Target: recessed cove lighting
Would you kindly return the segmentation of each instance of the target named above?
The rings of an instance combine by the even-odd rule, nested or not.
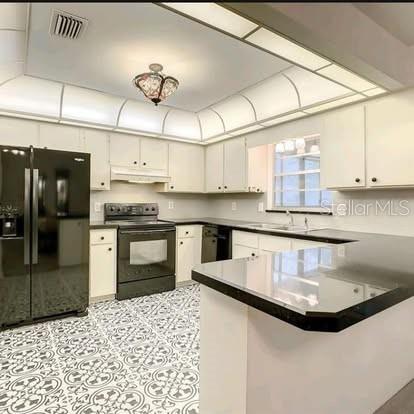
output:
[[[266,126],[270,126],[275,125],[305,116],[306,114],[307,113],[300,112],[296,112],[294,113],[276,118],[268,121],[262,122],[261,121],[261,125]]]
[[[345,98],[340,99],[323,104],[313,107],[304,110],[304,112],[309,113],[314,113],[340,106],[350,103],[358,101],[365,98],[363,95],[359,94],[354,94],[356,95],[349,96]]]
[[[369,96],[369,97],[378,95],[383,94],[387,92],[385,89],[379,87],[364,91],[364,95]]]
[[[243,37],[258,27],[258,25],[238,15],[215,3],[206,2],[206,3],[178,3],[160,3],[168,7],[175,10],[223,31],[234,35],[238,37]]]
[[[372,83],[349,71],[334,64],[329,66],[321,69],[317,71],[319,74],[323,75],[352,89],[359,92],[365,91],[374,88],[378,86]]]
[[[253,44],[269,51],[281,57],[289,60],[311,70],[316,70],[321,68],[330,64],[331,62],[287,39],[270,31],[270,30],[261,27],[260,29],[248,36],[245,40]]]

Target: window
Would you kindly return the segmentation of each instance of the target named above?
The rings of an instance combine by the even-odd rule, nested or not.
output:
[[[312,138],[301,138],[293,140],[286,140],[274,145],[274,169],[273,192],[273,204],[275,208],[285,207],[294,208],[325,208],[331,206],[332,202],[332,192],[320,188],[320,156],[319,137]]]

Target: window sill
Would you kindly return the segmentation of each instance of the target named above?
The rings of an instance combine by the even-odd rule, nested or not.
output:
[[[286,213],[288,212],[294,214],[306,214],[333,216],[333,212],[325,209],[308,209],[294,208],[290,209],[284,208],[278,208],[274,209],[266,209],[265,212],[270,213]]]

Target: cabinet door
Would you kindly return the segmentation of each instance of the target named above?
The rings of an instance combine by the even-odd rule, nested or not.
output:
[[[268,150],[268,145],[263,145],[247,149],[248,159],[247,171],[248,177],[248,192],[264,192],[266,188],[267,184],[267,172]]]
[[[114,295],[116,292],[116,258],[114,245],[110,244],[101,244],[99,245],[91,245],[90,250],[90,298],[109,295]]]
[[[92,130],[83,130],[84,140],[84,150],[91,154],[91,189],[96,190],[110,190],[110,175],[109,152],[109,136],[107,132]]]
[[[204,149],[202,146],[182,143],[169,143],[169,174],[172,178],[167,188],[171,191],[190,192],[204,192]]]
[[[139,149],[140,145],[139,143],[140,139],[134,136],[129,136],[124,134],[112,133],[110,135],[110,163],[111,165],[127,167],[139,167]]]
[[[24,120],[4,117],[0,117],[0,145],[6,145],[28,147],[31,145],[38,147],[38,123],[31,121]]]
[[[43,123],[39,124],[39,147],[57,150],[80,152],[82,149],[80,135],[80,128],[68,126]]]
[[[413,154],[414,150],[414,91],[408,91],[396,95],[392,95],[374,102],[367,103],[366,110],[366,126],[367,140],[366,144],[367,158],[367,185],[371,187],[384,186],[414,186]]]
[[[164,141],[154,139],[140,138],[140,168],[161,171],[167,171],[168,167],[168,143]]]
[[[259,250],[257,249],[241,245],[234,245],[233,247],[232,258],[235,259],[240,258],[253,257],[258,255]]]
[[[365,123],[364,108],[360,106],[353,108],[347,108],[329,113],[325,115],[324,124],[324,130],[322,134],[320,142],[321,160],[320,170],[321,188],[346,188],[363,187],[366,185],[365,172]]]
[[[224,191],[232,192],[247,191],[247,174],[246,161],[247,157],[246,150],[246,142],[245,138],[241,138],[228,141],[224,143]]]
[[[181,239],[177,239],[177,252],[176,275],[176,281],[181,282],[191,280],[191,273],[194,263],[195,252],[194,251],[194,238],[185,238]]]
[[[291,239],[292,243],[292,250],[298,250],[308,248],[320,247],[321,246],[327,245],[327,243],[315,241],[299,239]]]
[[[224,145],[221,143],[217,144],[209,145],[206,149],[206,156],[205,160],[206,164],[206,175],[205,179],[207,192],[223,192],[223,179]]]

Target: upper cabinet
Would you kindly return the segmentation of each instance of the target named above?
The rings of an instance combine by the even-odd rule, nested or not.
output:
[[[321,163],[320,167],[321,175],[321,188],[356,188],[366,186],[365,171],[365,131],[364,106],[358,106],[327,113],[324,118],[324,129],[321,135],[320,143],[321,157]]]
[[[247,191],[247,161],[246,142],[245,138],[239,138],[211,145],[206,148],[206,192],[243,192]]]
[[[37,122],[12,118],[0,117],[0,145],[7,145],[27,147],[31,145],[38,146],[38,129],[39,127]]]
[[[139,164],[140,141],[136,136],[129,135],[116,133],[110,133],[110,164],[112,165],[124,167],[133,167],[138,168]]]
[[[168,165],[168,142],[149,138],[140,138],[140,168],[144,169],[160,171],[167,171]]]
[[[81,131],[84,141],[84,151],[91,154],[91,163],[90,167],[91,171],[91,190],[110,190],[110,175],[109,152],[109,134],[106,132],[89,129],[85,129]]]
[[[176,142],[171,142],[169,145],[169,157],[168,169],[171,179],[170,183],[162,184],[161,191],[178,192],[186,192],[199,193],[204,192],[204,148],[201,146]]]
[[[414,91],[410,90],[367,103],[366,108],[366,141],[367,163],[367,186],[372,187],[395,186],[414,186],[414,170],[413,165],[414,141]]]
[[[80,132],[80,128],[76,127],[56,125],[57,124],[41,123],[39,126],[39,147],[56,150],[79,152],[83,151],[83,146],[81,142]]]

